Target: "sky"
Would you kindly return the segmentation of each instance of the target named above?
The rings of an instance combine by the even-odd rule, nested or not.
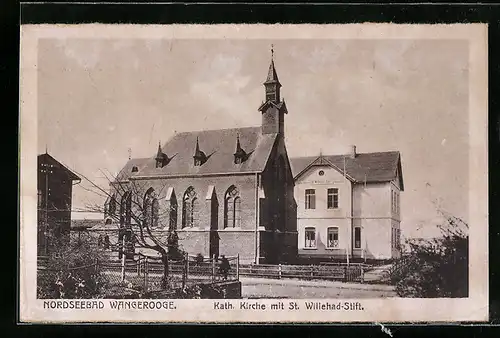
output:
[[[400,150],[405,191],[401,195],[402,236],[407,237],[426,237],[436,235],[437,207],[467,221],[468,207],[468,94],[468,44],[466,40],[396,40],[327,39],[269,40],[223,39],[219,40],[169,39],[40,39],[38,48],[38,153],[48,152],[70,168],[104,187],[108,184],[102,172],[117,173],[127,161],[130,151],[133,157],[149,157],[156,153],[158,142],[164,143],[177,132],[261,125],[261,116],[257,109],[264,98],[264,83],[271,58],[270,47],[274,44],[274,60],[289,113],[285,118],[286,145],[290,157],[347,153],[350,145],[356,145],[358,153]],[[90,186],[85,180],[74,187],[73,210],[84,209],[87,203],[103,203],[102,198],[89,191]],[[81,213],[75,213],[75,217],[88,217]]]

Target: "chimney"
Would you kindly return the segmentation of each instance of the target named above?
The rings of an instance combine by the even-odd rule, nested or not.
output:
[[[351,158],[355,158],[356,156],[356,147],[355,145],[351,145],[350,150],[350,156]]]

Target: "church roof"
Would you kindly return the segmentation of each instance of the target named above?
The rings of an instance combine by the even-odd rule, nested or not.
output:
[[[156,168],[155,154],[149,158],[135,159],[129,160],[118,176],[122,179],[132,177],[154,177],[159,176],[163,177],[174,176],[239,173],[250,172],[260,172],[264,170],[276,140],[277,134],[261,134],[261,127],[247,127],[242,128],[211,130],[179,133],[175,135],[162,147],[163,151],[171,156],[170,162],[162,168]],[[242,149],[249,155],[242,164],[234,164],[235,143],[239,134]],[[206,162],[200,166],[194,166],[193,156],[197,138],[199,145],[199,149],[205,153],[207,158]],[[138,172],[134,173],[131,172],[133,166],[138,166]]]
[[[133,158],[135,159],[130,159],[121,170],[118,174],[116,178],[115,177],[116,181],[124,181],[128,180],[131,176],[136,175],[137,175],[139,171],[143,168],[150,159],[148,158]],[[137,171],[132,172],[133,167],[137,167]]]
[[[345,168],[346,176],[359,183],[362,182],[372,183],[381,182],[387,182],[396,179],[399,171],[401,190],[404,190],[402,177],[400,153],[397,151],[391,151],[387,152],[359,153],[353,158],[348,155],[324,155],[308,157],[300,157],[290,158],[291,168],[295,180],[309,167],[316,164],[332,165],[342,172],[344,169],[344,157],[345,159]]]

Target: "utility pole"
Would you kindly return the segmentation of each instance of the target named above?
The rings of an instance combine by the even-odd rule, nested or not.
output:
[[[46,174],[45,175],[45,187],[44,185],[45,191],[45,203],[44,209],[45,207],[44,227],[43,225],[44,231],[44,254],[47,255],[48,253],[48,240],[49,226],[48,222],[49,204],[48,198],[49,196],[49,176],[52,172],[53,171],[49,169],[50,165],[47,163],[42,163],[42,165],[41,166],[45,169],[41,169],[42,173]]]

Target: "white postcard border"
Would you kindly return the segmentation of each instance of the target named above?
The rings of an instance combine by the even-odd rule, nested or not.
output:
[[[427,25],[365,24],[345,25],[170,25],[166,26],[148,25],[23,25],[21,29],[20,62],[20,197],[20,279],[19,297],[20,320],[24,322],[216,322],[223,323],[240,322],[424,322],[488,321],[488,220],[487,95],[487,24]],[[470,244],[469,299],[408,299],[398,298],[351,300],[344,299],[310,300],[324,303],[359,302],[364,311],[313,311],[304,309],[305,299],[294,300],[286,298],[283,303],[296,302],[301,310],[269,310],[270,305],[278,301],[269,299],[248,302],[266,304],[268,310],[239,310],[239,304],[244,300],[227,300],[235,306],[234,310],[214,310],[214,300],[172,300],[176,309],[134,310],[114,310],[110,308],[110,300],[102,300],[104,309],[85,310],[51,309],[44,308],[44,300],[36,300],[36,243],[37,239],[36,220],[37,91],[37,42],[43,38],[83,38],[94,39],[98,38],[179,39],[402,39],[408,38],[435,39],[461,39],[469,41],[469,180]],[[130,300],[137,303],[144,300]]]

